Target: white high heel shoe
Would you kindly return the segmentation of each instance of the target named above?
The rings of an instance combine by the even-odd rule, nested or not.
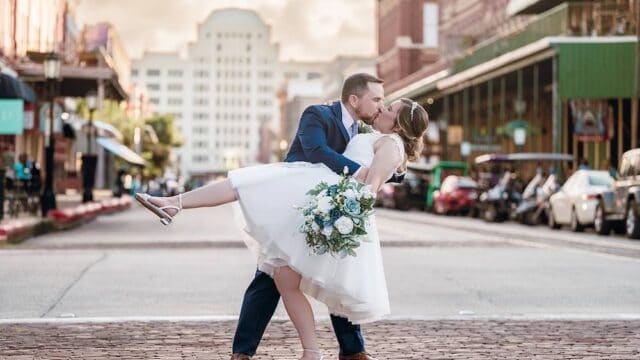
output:
[[[323,360],[324,358],[320,350],[307,349],[303,349],[303,355],[301,359],[299,360]],[[307,356],[307,355],[311,355],[312,357]]]
[[[145,193],[136,193],[135,198],[140,204],[151,211],[160,218],[161,223],[164,225],[168,225],[172,222],[172,218],[176,216],[182,209],[182,193],[178,194],[179,205],[177,206],[170,205],[159,207],[151,203],[149,200],[151,196]],[[177,210],[176,214],[171,216],[164,210],[171,209]]]

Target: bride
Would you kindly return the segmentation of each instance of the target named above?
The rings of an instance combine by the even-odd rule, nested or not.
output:
[[[374,216],[369,220],[366,239],[357,250],[357,256],[338,257],[311,254],[299,229],[304,219],[297,207],[306,204],[308,191],[320,182],[337,183],[339,176],[324,164],[313,164],[305,162],[294,162],[252,166],[231,171],[225,179],[173,197],[152,197],[146,194],[136,194],[136,199],[161,218],[164,225],[182,209],[217,206],[238,200],[248,236],[245,242],[257,259],[258,269],[270,275],[282,297],[286,310],[298,333],[304,352],[302,359],[321,358],[315,330],[314,316],[305,293],[326,304],[330,312],[347,318],[354,324],[376,321],[390,312],[380,246]],[[355,135],[349,143],[343,155],[361,165],[364,173],[359,175],[375,194],[394,172],[406,170],[406,162],[419,156],[424,135],[429,121],[427,112],[416,102],[403,98],[382,109],[375,122],[376,132]]]

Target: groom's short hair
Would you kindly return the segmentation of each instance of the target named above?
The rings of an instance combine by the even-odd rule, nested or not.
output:
[[[365,73],[357,73],[348,77],[345,81],[343,85],[342,91],[341,98],[343,104],[347,104],[350,95],[355,95],[361,97],[364,92],[368,90],[368,83],[378,83],[382,84],[383,80],[380,79],[373,75]]]

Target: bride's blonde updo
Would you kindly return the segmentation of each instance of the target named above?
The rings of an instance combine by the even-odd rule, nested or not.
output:
[[[414,161],[420,156],[423,145],[423,136],[427,129],[429,122],[429,118],[428,114],[424,108],[416,102],[407,98],[401,98],[402,106],[398,112],[396,119],[396,131],[403,141],[407,160]]]

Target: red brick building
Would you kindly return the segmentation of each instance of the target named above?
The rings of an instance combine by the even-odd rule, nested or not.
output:
[[[506,9],[510,0],[377,0],[378,47],[378,75],[385,80],[385,91],[391,93],[416,81],[448,68],[452,59],[464,55],[464,51],[475,45],[505,32],[512,32],[525,24],[522,17],[508,17]]]
[[[437,46],[438,23],[437,2],[422,0],[378,0],[377,7],[378,29],[378,51],[379,57],[377,67],[378,75],[385,80],[385,87],[387,92],[393,91],[397,86],[398,81],[419,70],[426,65],[436,63],[440,58]]]

